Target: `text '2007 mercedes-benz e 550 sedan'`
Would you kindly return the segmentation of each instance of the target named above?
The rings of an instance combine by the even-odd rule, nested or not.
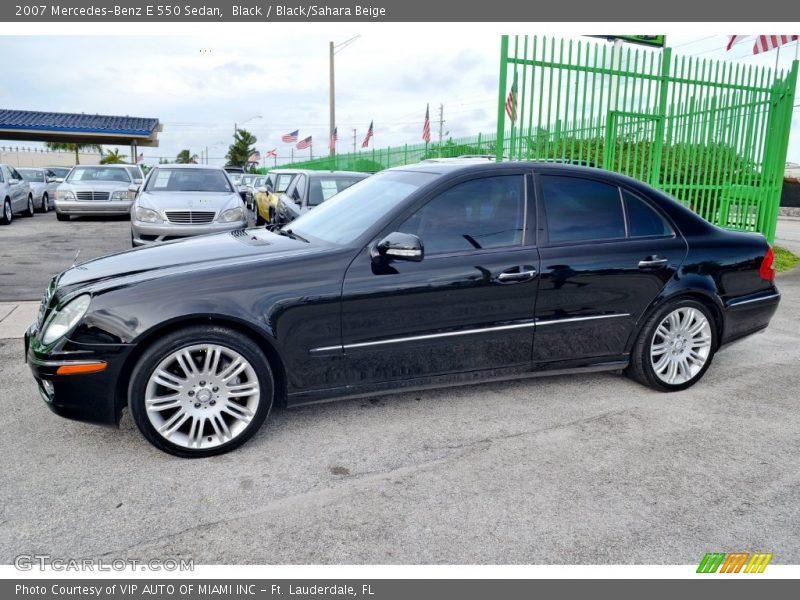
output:
[[[160,449],[184,457],[209,456],[235,448],[254,434],[276,402],[288,405],[422,387],[568,371],[620,370],[657,391],[678,391],[700,380],[720,346],[766,328],[779,303],[770,248],[762,235],[727,231],[708,223],[670,197],[635,180],[593,168],[537,162],[453,162],[389,169],[352,186],[280,230],[246,229],[143,248],[85,262],[56,276],[47,290],[39,316],[25,337],[27,357],[45,402],[60,416],[114,425],[127,406],[143,435]]]

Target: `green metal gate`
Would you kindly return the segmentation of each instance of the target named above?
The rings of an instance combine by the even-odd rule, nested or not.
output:
[[[611,46],[606,43],[566,40],[532,36],[502,36],[496,153],[497,159],[552,159],[586,163],[633,176],[669,193],[709,221],[728,228],[761,232],[772,242],[774,238],[798,72],[797,60],[788,73],[774,74],[768,69],[694,57],[673,57],[671,49],[658,50]],[[516,119],[510,120],[505,109],[509,93],[516,95]]]

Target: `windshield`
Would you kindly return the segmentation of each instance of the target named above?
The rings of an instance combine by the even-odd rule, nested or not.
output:
[[[311,177],[310,184],[308,206],[316,206],[365,178],[362,176],[325,176],[321,177]]]
[[[125,167],[129,174],[132,179],[142,179],[143,175],[141,171],[138,166],[133,166],[129,167]]]
[[[20,168],[18,170],[26,180],[34,182],[44,182],[44,175],[42,171],[35,169],[28,169]]]
[[[223,171],[216,169],[191,168],[181,169],[157,168],[155,172],[151,175],[146,186],[145,190],[149,192],[220,192],[229,193],[233,191],[226,175]]]
[[[303,237],[311,237],[339,245],[346,245],[356,240],[378,221],[391,211],[417,189],[435,180],[439,175],[430,173],[399,171],[386,171],[365,179],[343,191],[320,206],[304,214],[285,227]]]
[[[292,180],[296,174],[292,173],[286,173],[282,174],[278,174],[276,183],[275,188],[275,193],[281,193],[286,191]]]
[[[241,180],[242,185],[252,185],[255,179],[255,176],[251,175],[244,175]]]
[[[55,177],[64,178],[69,174],[70,168],[68,167],[49,167],[49,170],[53,173]]]
[[[109,182],[130,183],[131,179],[128,174],[128,171],[124,168],[119,168],[96,166],[76,166],[71,172],[67,180],[69,182]]]

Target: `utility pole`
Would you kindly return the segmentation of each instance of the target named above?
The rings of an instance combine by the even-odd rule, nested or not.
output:
[[[334,44],[332,40],[329,43],[329,119],[330,123],[329,134],[329,140],[333,139],[335,124],[335,88],[334,65]],[[334,156],[336,152],[335,145],[329,143],[330,149],[330,155]]]
[[[335,72],[334,55],[348,46],[360,37],[359,34],[341,43],[335,45],[333,41],[329,41],[329,133],[329,140],[331,140],[336,126],[335,121]],[[330,154],[332,157],[335,153],[335,148],[330,148]]]
[[[440,103],[439,112],[439,156],[441,159],[442,155],[443,131],[444,120],[443,117],[443,104]]]
[[[354,127],[353,132],[353,153],[355,154],[357,150],[356,151],[357,139],[357,131]]]

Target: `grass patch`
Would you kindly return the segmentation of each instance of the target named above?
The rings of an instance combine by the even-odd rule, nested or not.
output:
[[[791,269],[800,263],[800,257],[788,250],[780,247],[774,247],[775,259],[775,268],[777,272],[783,272]]]

